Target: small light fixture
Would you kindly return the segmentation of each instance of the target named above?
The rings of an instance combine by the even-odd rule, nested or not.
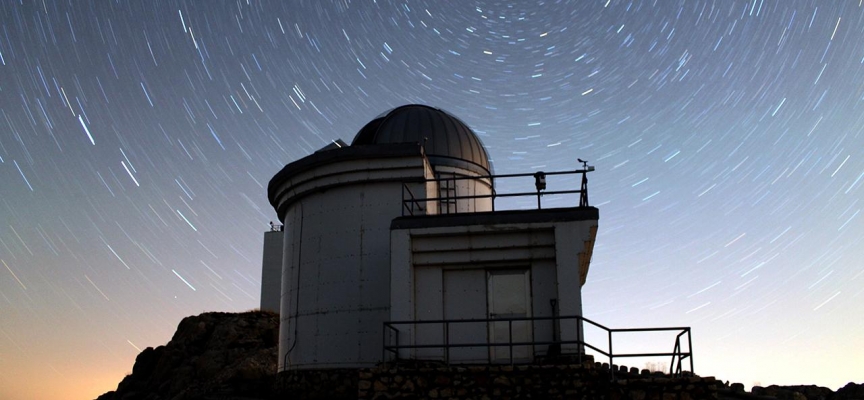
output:
[[[535,180],[535,186],[538,192],[546,189],[546,175],[543,171],[539,171],[534,174]]]

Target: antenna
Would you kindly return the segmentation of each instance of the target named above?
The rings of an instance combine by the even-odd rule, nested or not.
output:
[[[577,157],[578,162],[583,163],[582,175],[582,179],[580,193],[580,207],[589,207],[588,197],[587,190],[588,192],[587,183],[587,172],[594,171],[594,166],[588,166],[588,161]]]

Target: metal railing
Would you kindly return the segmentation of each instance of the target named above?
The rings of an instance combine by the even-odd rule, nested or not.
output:
[[[450,206],[444,207],[442,205],[456,204],[458,200],[491,199],[492,211],[495,211],[495,200],[500,197],[513,197],[536,196],[538,209],[542,208],[541,196],[572,194],[580,194],[579,207],[588,207],[587,172],[594,171],[594,167],[583,162],[583,169],[561,171],[512,174],[474,176],[463,176],[452,174],[446,177],[437,177],[433,179],[404,181],[402,187],[402,216],[413,215],[418,211],[422,215],[427,213],[426,202],[435,202],[439,204],[438,214],[450,214]],[[495,187],[495,179],[518,178],[535,177],[535,192],[498,193]],[[546,191],[546,176],[571,175],[574,174],[582,174],[581,185],[580,189],[551,191]],[[491,188],[491,193],[476,195],[456,195],[457,182],[466,180],[481,181],[487,181]],[[434,181],[439,188],[437,197],[416,197],[408,185],[420,185]],[[458,205],[453,207],[452,213],[458,213]],[[442,189],[455,189],[447,190],[445,195],[441,195]]]
[[[523,360],[513,359],[514,347],[525,346],[548,346],[547,358],[551,349],[556,348],[560,350],[562,345],[576,345],[580,347],[575,354],[563,353],[559,356],[575,356],[580,364],[586,347],[608,358],[611,376],[615,375],[614,361],[617,358],[648,357],[672,357],[669,374],[676,377],[683,375],[682,363],[689,358],[689,371],[693,373],[693,359],[690,327],[669,327],[612,329],[581,316],[556,316],[476,319],[407,321],[392,321],[384,322],[382,360],[400,360],[400,350],[423,349],[442,349],[444,361],[448,366],[451,362],[450,350],[456,348],[483,347],[487,348],[487,365],[499,360],[493,360],[493,348],[505,347],[509,349],[509,364],[524,363]],[[613,353],[613,334],[629,332],[662,332],[665,331],[678,331],[672,352],[638,353]],[[527,340],[513,341],[513,322],[530,321],[533,333],[536,321],[553,321],[553,331],[565,320],[576,321],[576,339],[561,340],[560,332],[554,332],[551,336],[553,340],[532,340]],[[468,324],[486,323],[487,333],[490,323],[504,323],[508,324],[508,336],[506,341],[493,341],[473,342],[451,342],[451,325]],[[417,327],[425,325],[441,325],[443,329],[443,343],[418,343],[400,344],[401,331],[397,326],[412,326],[415,330],[415,338]],[[585,341],[583,323],[589,324],[606,332],[607,345],[605,350]],[[686,352],[682,339],[686,334]],[[410,358],[416,360],[433,360],[426,358]],[[538,356],[533,353],[528,362]],[[458,363],[472,363],[462,360]]]
[[[413,192],[409,187],[407,182],[403,182],[402,187],[402,216],[405,216],[407,211],[409,215],[414,215],[416,205],[418,211],[422,211],[425,215],[425,207],[417,200],[414,198],[416,197]],[[406,201],[406,195],[407,194],[408,198]]]

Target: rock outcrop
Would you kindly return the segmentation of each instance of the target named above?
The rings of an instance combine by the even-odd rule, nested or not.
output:
[[[813,385],[806,386],[802,385],[796,386],[782,386],[772,385],[767,387],[754,386],[750,392],[755,395],[775,397],[779,399],[793,399],[797,400],[801,399],[814,400],[826,400],[833,397],[834,392],[827,388]]]
[[[119,384],[117,390],[103,394],[97,400],[133,400],[234,398],[255,399],[269,398],[276,371],[279,317],[275,313],[256,311],[241,313],[206,313],[185,318],[181,321],[173,337],[168,344],[154,348],[148,347],[138,355],[131,374],[126,376]]]
[[[766,387],[754,386],[750,392],[743,391],[743,385],[739,384],[732,384],[728,389],[719,391],[719,399],[762,400],[768,399],[789,400],[864,400],[864,383],[858,384],[849,382],[845,387],[841,388],[835,392],[828,388],[812,385],[803,385],[783,386],[773,385]],[[736,388],[737,385],[741,386]]]

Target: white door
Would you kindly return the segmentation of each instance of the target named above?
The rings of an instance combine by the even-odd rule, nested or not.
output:
[[[503,271],[488,271],[488,318],[493,319],[531,317],[531,311],[530,270],[505,270]],[[510,343],[530,342],[532,338],[532,321],[494,321],[489,323],[489,335],[490,343],[499,344],[509,344],[505,346],[490,346],[490,358],[492,362],[504,362],[509,363],[511,359],[511,348]],[[530,361],[533,355],[533,346],[525,345],[512,346],[512,360],[518,362]]]

